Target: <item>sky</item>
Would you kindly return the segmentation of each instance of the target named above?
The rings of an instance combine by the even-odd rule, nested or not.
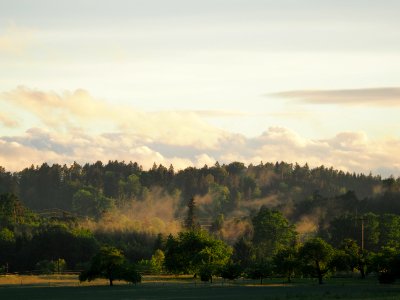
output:
[[[278,161],[332,167],[345,171],[386,176],[400,176],[400,34],[399,1],[323,0],[245,0],[142,0],[79,0],[60,1],[48,0],[0,0],[0,165],[13,172],[42,162],[66,164],[113,160],[136,161],[147,169],[155,163],[168,166],[172,163],[176,169],[240,161],[247,164]]]

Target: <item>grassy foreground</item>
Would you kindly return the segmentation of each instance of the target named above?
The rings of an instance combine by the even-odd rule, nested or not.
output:
[[[380,285],[374,280],[363,281],[356,279],[331,279],[321,286],[310,280],[300,280],[292,284],[284,284],[277,280],[267,281],[263,286],[251,281],[239,281],[234,284],[219,281],[213,284],[206,284],[194,281],[188,278],[178,278],[170,276],[160,277],[145,277],[144,282],[135,286],[122,283],[113,287],[106,286],[106,281],[98,280],[91,283],[79,284],[75,276],[71,275],[53,276],[6,276],[0,277],[0,299],[71,299],[75,300],[86,299],[114,299],[118,300],[139,299],[268,299],[359,299],[367,300],[371,299],[400,299],[400,285]]]

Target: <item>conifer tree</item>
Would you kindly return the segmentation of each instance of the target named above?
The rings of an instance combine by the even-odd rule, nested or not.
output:
[[[188,209],[187,214],[187,216],[185,220],[185,224],[184,225],[187,230],[194,230],[198,227],[199,227],[197,222],[196,219],[195,211],[196,209],[196,204],[194,198],[192,197],[189,201],[187,205]]]

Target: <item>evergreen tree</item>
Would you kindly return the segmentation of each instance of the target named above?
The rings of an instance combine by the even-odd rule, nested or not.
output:
[[[195,211],[196,209],[196,204],[194,198],[192,197],[189,201],[187,205],[188,209],[187,214],[187,216],[185,220],[185,224],[184,225],[187,230],[194,230],[199,228],[199,224],[197,223]]]

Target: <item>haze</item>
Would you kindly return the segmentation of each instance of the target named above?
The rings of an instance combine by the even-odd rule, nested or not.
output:
[[[154,162],[181,168],[239,161],[247,164],[271,161],[284,161],[330,166],[347,171],[399,176],[400,116],[400,25],[398,1],[257,1],[222,0],[186,1],[100,1],[0,0],[0,165],[12,171],[45,162],[67,164],[114,160],[136,161],[149,168]]]

